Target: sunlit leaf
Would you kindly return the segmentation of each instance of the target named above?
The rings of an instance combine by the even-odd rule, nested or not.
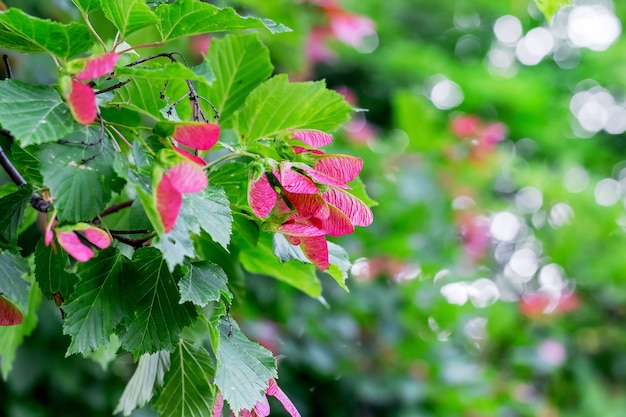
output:
[[[242,409],[251,409],[263,396],[269,379],[277,376],[275,360],[271,352],[258,344],[249,340],[240,330],[236,322],[223,319],[219,325],[219,343],[216,355],[218,363],[215,381],[231,409],[236,412]]]
[[[0,46],[17,52],[28,53],[49,53],[63,60],[67,60],[89,50],[92,44],[90,31],[84,24],[76,23],[63,24],[30,16],[16,8],[10,8],[9,10],[0,14]]]
[[[198,89],[199,94],[210,100],[216,107],[220,114],[220,124],[228,127],[231,116],[243,103],[252,90],[271,75],[273,68],[269,55],[269,51],[260,41],[256,33],[239,36],[230,35],[220,39],[213,39],[205,60],[213,71],[215,80],[210,87],[201,85]]]
[[[211,4],[188,0],[179,0],[173,4],[162,4],[155,9],[155,13],[159,18],[158,28],[163,41],[211,32],[218,32],[226,30],[231,30],[253,28],[266,28],[274,34],[291,30],[268,19],[259,19],[252,17],[241,17],[231,8],[220,9]]]
[[[157,18],[143,0],[101,0],[101,7],[105,15],[116,27],[120,32],[122,39],[131,33],[144,27],[150,26],[157,23]]]
[[[340,94],[327,89],[323,81],[296,83],[290,83],[286,75],[278,75],[265,82],[255,89],[248,97],[243,108],[236,115],[235,124],[243,141],[253,141],[260,138],[271,137],[289,129],[314,129],[322,131],[333,131],[348,119],[352,109]]]
[[[8,130],[22,147],[34,144],[39,144],[56,141],[74,130],[78,127],[73,118],[69,108],[54,88],[47,86],[37,86],[10,79],[0,81],[0,124],[4,129]]]

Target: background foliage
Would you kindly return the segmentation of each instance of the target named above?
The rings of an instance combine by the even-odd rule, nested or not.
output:
[[[372,198],[378,201],[374,225],[338,240],[356,260],[346,295],[332,280],[323,280],[323,302],[259,273],[240,276],[246,291],[233,310],[245,333],[280,355],[279,382],[305,416],[619,416],[626,405],[626,365],[624,319],[624,162],[623,99],[624,39],[621,35],[605,48],[576,44],[567,33],[576,9],[569,5],[553,18],[551,27],[533,3],[523,0],[505,2],[437,0],[341,1],[344,10],[374,19],[376,36],[368,35],[356,48],[329,34],[325,39],[332,54],[322,58],[311,53],[311,34],[328,25],[329,14],[319,5],[288,0],[215,2],[266,17],[295,29],[289,34],[261,34],[278,73],[289,73],[292,79],[325,79],[329,87],[351,92],[355,106],[368,109],[346,125],[333,145],[336,152],[360,155],[365,161],[362,177]],[[58,311],[51,301],[43,301],[36,330],[20,350],[7,382],[0,385],[6,415],[110,415],[133,369],[131,357],[122,356],[103,369],[96,361],[64,356],[69,341],[63,337]],[[526,39],[539,39],[536,63],[518,51],[519,39],[497,38],[493,25],[504,15],[516,16]],[[68,2],[29,2],[19,4],[32,14],[67,21],[75,11]],[[50,82],[43,58],[19,56],[15,69],[17,79]],[[626,9],[621,2],[580,2],[575,5],[601,7],[624,21]],[[199,62],[198,48],[201,38],[175,40],[175,46]],[[537,28],[546,28],[553,42],[547,53],[539,52],[549,41]],[[24,246],[37,239],[27,231],[21,237]],[[147,407],[135,415],[152,415]]]

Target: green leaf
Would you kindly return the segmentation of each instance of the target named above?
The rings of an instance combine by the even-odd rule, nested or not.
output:
[[[125,288],[125,297],[135,311],[135,315],[126,323],[126,327],[121,336],[122,346],[128,350],[136,357],[144,353],[151,353],[161,350],[167,350],[172,351],[175,347],[182,329],[191,323],[196,316],[196,311],[190,303],[180,304],[180,297],[177,286],[177,281],[181,274],[178,269],[171,273],[159,250],[147,246],[136,251],[132,260],[138,273],[133,278],[133,285]]]
[[[25,314],[27,313],[29,292],[30,283],[23,278],[29,272],[29,266],[23,258],[10,252],[0,252],[0,293],[15,304]]]
[[[122,277],[129,274],[129,262],[116,248],[108,248],[103,251],[86,263],[80,263],[77,272],[81,280],[76,286],[72,297],[64,302],[64,309],[66,316],[62,332],[71,336],[71,341],[66,355],[77,353],[87,353],[109,344],[110,336],[123,317],[123,286]]]
[[[240,260],[244,268],[251,273],[261,274],[270,276],[287,283],[304,292],[312,297],[319,297],[321,294],[321,285],[316,275],[316,269],[312,264],[303,262],[296,260],[291,260],[282,264],[274,255],[272,245],[272,238],[270,234],[264,233],[260,239],[256,247],[247,249],[241,252],[240,256]]]
[[[32,196],[32,188],[27,185],[22,185],[13,193],[0,198],[0,206],[2,209],[0,212],[0,247],[6,246],[9,247],[16,247],[18,235],[18,227],[23,223],[24,217],[24,212]]]
[[[198,90],[199,94],[210,100],[216,107],[220,114],[220,126],[228,127],[228,122],[235,111],[240,108],[251,91],[270,76],[273,70],[268,50],[260,41],[256,33],[240,36],[229,35],[222,39],[214,39],[204,62],[208,62],[215,75],[216,81],[210,87],[200,86]]]
[[[179,287],[181,296],[181,302],[189,301],[204,308],[210,301],[219,301],[222,295],[225,297],[228,303],[232,302],[232,295],[227,286],[228,279],[222,268],[218,265],[208,261],[193,263],[189,265],[189,273],[182,278],[179,283]]]
[[[188,206],[189,211],[197,220],[201,228],[209,234],[213,240],[226,249],[230,241],[233,219],[229,201],[224,190],[218,187],[209,184],[209,187],[200,193],[185,195],[184,206]]]
[[[54,88],[47,86],[39,86],[31,85],[12,79],[0,81],[0,125],[11,133],[21,147],[25,147],[29,145],[53,142],[63,137],[78,127],[68,107]]]
[[[275,360],[271,352],[258,344],[249,340],[240,330],[236,322],[223,319],[219,325],[219,343],[216,354],[218,366],[215,382],[224,398],[235,413],[242,409],[252,409],[256,402],[261,400],[268,385],[269,379],[277,377]]]
[[[164,119],[160,111],[168,106],[168,100],[171,98],[170,102],[175,102],[186,95],[189,91],[185,81],[178,79],[174,79],[167,84],[167,88],[163,92],[165,99],[162,99],[160,94],[163,89],[165,82],[164,80],[148,78],[131,78],[129,83],[118,89],[113,99],[110,104],[127,108],[152,117],[157,120]],[[189,104],[189,100],[183,100],[180,105],[175,108],[182,119],[190,115]],[[184,101],[186,106],[182,107]]]
[[[20,53],[49,53],[64,61],[71,59],[90,49],[92,45],[91,34],[87,26],[83,24],[75,23],[63,24],[30,16],[16,8],[10,8],[9,10],[0,14],[0,46]]]
[[[72,294],[75,282],[79,279],[75,275],[68,273],[65,269],[68,264],[68,256],[65,251],[59,250],[55,250],[52,245],[46,246],[41,239],[35,249],[35,275],[42,292],[46,297],[50,297],[56,293],[60,293],[64,298],[68,298]]]
[[[115,72],[116,76],[127,76],[134,79],[147,79],[162,80],[163,82],[174,79],[183,80],[191,80],[195,81],[206,82],[205,78],[198,75],[191,69],[178,62],[173,63],[168,63],[161,66],[154,66],[152,67],[142,66],[122,67],[116,68]]]
[[[96,10],[100,9],[100,5],[101,1],[99,0],[72,0],[73,3],[84,13],[89,13],[95,10]]]
[[[82,129],[68,136],[66,140],[73,143],[61,144],[50,144],[42,146],[38,156],[41,162],[41,172],[53,198],[59,221],[79,222],[92,219],[103,210],[110,199],[113,192],[120,192],[124,182],[117,175],[114,169],[114,165],[118,156],[107,137],[98,142],[100,134],[100,127],[93,126]],[[81,142],[94,145],[88,146],[78,144]]]
[[[171,366],[165,377],[165,384],[153,406],[160,416],[167,417],[202,417],[211,415],[216,394],[214,387],[210,382],[215,374],[215,367],[214,360],[206,349],[192,344],[180,338],[177,350],[171,355]]]
[[[279,233],[275,233],[273,237],[273,243],[272,247],[274,255],[278,258],[278,260],[282,263],[289,261],[293,259],[305,263],[311,263],[305,255],[300,247],[292,244],[288,242],[284,235]]]
[[[325,82],[321,81],[314,82],[290,83],[286,75],[282,74],[274,77],[257,87],[248,97],[243,108],[236,114],[235,123],[242,141],[252,141],[262,138],[272,137],[283,132],[287,129],[315,129],[329,132],[334,130],[347,120],[352,109],[339,93],[326,89]]]
[[[335,279],[341,288],[348,292],[349,290],[345,283],[348,278],[348,273],[351,267],[351,263],[348,255],[344,248],[332,242],[328,242],[329,258],[330,267],[325,272]]]
[[[550,22],[559,9],[564,6],[570,3],[570,0],[535,0],[535,3],[540,11],[545,15],[546,19]]]
[[[129,416],[134,409],[142,407],[151,400],[157,388],[163,386],[165,374],[170,367],[170,352],[166,351],[160,351],[152,354],[143,354],[140,358],[135,372],[127,384],[114,411],[114,414],[122,412],[124,416]]]
[[[35,187],[43,185],[43,179],[39,171],[40,162],[33,153],[38,149],[35,145],[25,149],[15,144],[11,145],[11,160],[20,173],[24,178],[26,182]]]
[[[37,320],[37,311],[42,299],[42,295],[40,290],[35,282],[30,287],[28,294],[28,303],[26,311],[23,321],[20,325],[10,326],[0,326],[0,370],[2,373],[2,377],[6,380],[9,373],[12,367],[16,352],[18,348],[23,342],[24,338],[30,335],[36,326]]]
[[[121,346],[121,343],[118,336],[115,334],[111,334],[109,338],[109,342],[107,346],[103,346],[83,356],[90,359],[99,364],[102,370],[106,372],[108,367],[118,356],[118,351]]]
[[[241,17],[231,8],[220,9],[210,4],[191,0],[179,0],[173,4],[162,4],[156,8],[155,12],[159,19],[158,27],[162,41],[212,32],[218,32],[230,30],[266,27],[271,33],[278,33],[290,31],[287,27],[267,19],[259,19],[252,17]]]
[[[105,15],[115,26],[119,30],[121,35],[121,39],[125,39],[127,35],[142,28],[153,25],[157,23],[157,18],[143,0],[101,0],[101,7]]]
[[[181,265],[184,261],[186,257],[191,258],[195,257],[195,252],[194,243],[191,237],[192,227],[197,228],[199,233],[199,228],[196,222],[190,224],[186,219],[182,212],[180,213],[173,230],[158,236],[154,241],[153,246],[161,251],[170,271],[173,272],[176,266]]]

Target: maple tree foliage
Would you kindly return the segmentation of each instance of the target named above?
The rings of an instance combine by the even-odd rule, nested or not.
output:
[[[183,54],[166,50],[170,40],[206,33],[253,29],[279,33],[291,30],[271,20],[239,15],[236,11],[195,0],[178,0],[174,3],[121,0],[72,0],[83,21],[63,23],[31,17],[16,7],[0,12],[0,46],[14,52],[49,54],[58,71],[57,85],[34,85],[12,78],[7,58],[7,79],[0,81],[0,131],[10,145],[0,156],[17,189],[3,197],[0,218],[0,325],[12,327],[13,342],[1,345],[3,378],[9,373],[16,348],[36,324],[37,307],[43,296],[55,300],[63,317],[63,332],[71,337],[67,353],[89,355],[105,349],[113,355],[129,352],[139,364],[116,409],[126,415],[150,400],[161,416],[218,415],[225,399],[234,415],[269,415],[266,394],[276,396],[292,416],[300,415],[275,380],[278,376],[274,355],[242,334],[229,312],[235,296],[229,283],[234,268],[276,277],[314,297],[321,295],[317,271],[324,271],[344,288],[349,262],[345,251],[325,238],[354,232],[354,226],[368,226],[374,220],[358,176],[363,164],[359,157],[323,153],[318,148],[332,142],[332,132],[349,119],[352,108],[339,93],[327,89],[324,82],[290,83],[284,75],[273,76],[269,53],[255,32],[226,34],[214,40],[199,66],[189,66]],[[21,231],[39,218],[41,237],[30,259],[21,258],[17,239]],[[109,40],[91,26],[89,15],[102,12],[115,36]],[[145,44],[128,44],[129,34],[151,26],[155,39]],[[157,45],[167,52],[146,56],[144,48]],[[355,180],[359,196],[351,194]],[[9,329],[0,326],[0,338]]]

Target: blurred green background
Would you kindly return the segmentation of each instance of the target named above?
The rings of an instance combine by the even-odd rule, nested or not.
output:
[[[304,416],[359,417],[502,416],[626,416],[626,212],[626,46],[620,22],[626,21],[626,4],[622,1],[582,0],[561,9],[550,22],[529,0],[343,0],[339,1],[245,0],[211,2],[278,21],[294,29],[293,33],[261,36],[270,49],[277,72],[289,72],[291,80],[324,79],[362,110],[335,136],[334,151],[358,155],[366,161],[362,177],[372,198],[377,201],[374,224],[340,240],[354,260],[348,294],[325,278],[324,301],[316,300],[265,276],[247,276],[247,293],[232,310],[246,333],[279,354],[279,382]],[[20,349],[8,381],[0,383],[0,416],[110,416],[133,369],[132,360],[124,355],[110,362],[63,356],[70,340],[62,335],[59,311],[51,301],[43,305],[37,329]],[[71,1],[5,1],[8,6],[17,6],[34,15],[66,22],[78,17]],[[42,83],[55,82],[45,70],[53,65],[47,57],[11,55],[16,78]],[[182,51],[197,62],[211,39],[201,37],[168,44],[165,49]],[[155,415],[148,407],[132,415]],[[93,16],[95,27],[106,27]]]

